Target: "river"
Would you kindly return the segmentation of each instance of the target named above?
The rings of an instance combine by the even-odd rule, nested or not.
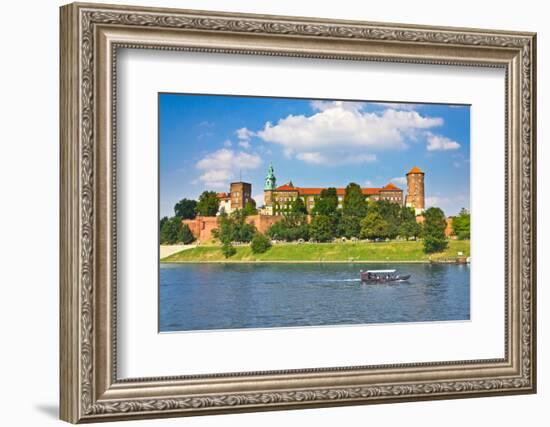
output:
[[[268,263],[170,264],[160,263],[159,315],[161,332],[331,325],[347,325],[377,323],[470,320],[470,265],[444,264],[366,264],[359,263],[295,264]],[[408,282],[372,285],[360,283],[359,269],[397,269],[400,273],[412,275]]]

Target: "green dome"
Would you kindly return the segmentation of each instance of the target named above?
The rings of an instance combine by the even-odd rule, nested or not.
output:
[[[276,178],[274,174],[274,170],[271,161],[268,169],[268,173],[265,179],[264,190],[274,190],[276,187]]]

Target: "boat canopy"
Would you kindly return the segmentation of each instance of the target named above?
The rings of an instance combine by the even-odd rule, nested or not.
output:
[[[376,274],[383,274],[394,273],[397,271],[395,270],[367,270],[367,273]]]

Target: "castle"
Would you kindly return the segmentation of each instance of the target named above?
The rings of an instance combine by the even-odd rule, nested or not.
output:
[[[323,188],[311,188],[294,186],[292,182],[277,187],[274,167],[270,164],[264,184],[264,205],[257,215],[248,215],[244,221],[255,226],[259,232],[264,233],[274,224],[284,218],[284,214],[289,211],[293,201],[299,197],[303,200],[308,212],[312,211]],[[361,188],[366,200],[385,200],[403,206],[414,208],[417,222],[423,222],[422,214],[425,208],[424,172],[415,166],[406,174],[407,182],[407,196],[403,198],[403,190],[392,183],[380,188],[367,187]],[[218,193],[219,207],[218,215],[222,213],[230,214],[236,210],[245,208],[248,202],[255,205],[252,195],[252,184],[239,181],[230,184],[230,192]],[[206,217],[198,216],[194,219],[182,220],[183,223],[188,225],[191,231],[197,240],[203,242],[212,239],[212,231],[218,227],[218,220],[216,216]],[[342,208],[346,188],[336,188],[338,200],[338,207]],[[446,234],[450,235],[452,231],[449,220]]]
[[[292,181],[281,186],[277,187],[273,166],[270,164],[267,175],[265,179],[264,192],[264,200],[265,204],[260,213],[266,215],[279,215],[289,211],[294,200],[299,197],[302,199],[309,214],[313,210],[316,201],[324,188],[318,188],[298,187],[293,185]],[[407,194],[405,200],[403,197],[403,190],[392,183],[380,188],[372,187],[366,187],[362,188],[362,192],[367,200],[383,200],[414,208],[416,215],[420,215],[425,210],[424,181],[425,173],[415,166],[406,174],[407,180]],[[338,207],[342,208],[343,201],[345,194],[345,188],[336,188],[338,200]]]

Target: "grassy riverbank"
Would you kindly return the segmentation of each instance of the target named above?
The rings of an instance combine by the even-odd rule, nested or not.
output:
[[[272,246],[268,251],[262,254],[253,254],[249,245],[237,246],[235,255],[228,259],[223,256],[220,246],[200,246],[173,254],[161,260],[161,262],[253,262],[258,261],[263,262],[351,262],[414,262],[447,261],[457,260],[458,252],[462,252],[464,257],[470,256],[470,240],[462,241],[452,240],[444,252],[428,255],[423,252],[422,242],[408,241],[343,243],[291,244],[280,244]]]

